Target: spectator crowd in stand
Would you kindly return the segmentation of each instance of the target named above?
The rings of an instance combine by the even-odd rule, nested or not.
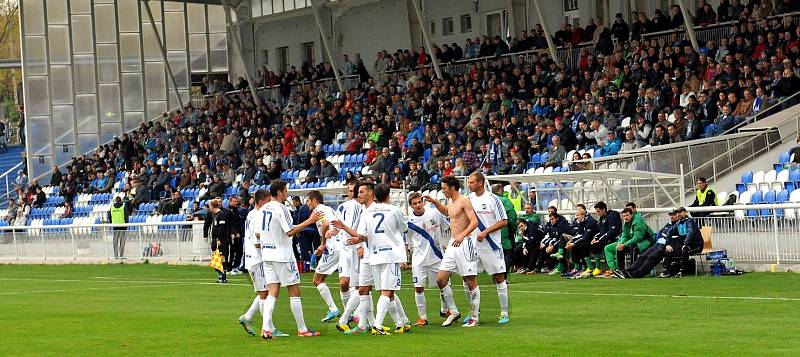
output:
[[[248,186],[267,184],[288,170],[308,170],[306,181],[336,181],[370,174],[382,183],[413,190],[436,187],[436,178],[481,171],[488,175],[525,173],[530,164],[558,167],[589,156],[569,151],[592,148],[595,156],[608,156],[642,147],[669,144],[721,133],[753,115],[787,106],[775,104],[800,90],[800,29],[790,18],[743,23],[718,44],[710,41],[697,53],[688,41],[676,38],[665,43],[641,37],[646,33],[680,26],[680,11],[673,6],[668,17],[658,12],[652,20],[641,13],[630,27],[618,13],[611,28],[591,18],[585,28],[566,26],[554,35],[558,44],[594,41],[597,55],[583,52],[575,68],[554,61],[542,51],[521,59],[499,55],[547,46],[540,27],[507,42],[495,37],[468,40],[464,47],[443,45],[433,51],[443,62],[494,55],[471,64],[464,74],[436,78],[425,49],[381,52],[372,68],[385,77],[371,79],[360,56],[345,60],[345,73],[361,75],[362,86],[339,94],[323,86],[305,86],[294,94],[287,91],[291,81],[330,78],[334,69],[327,63],[276,74],[263,68],[256,74],[258,85],[277,85],[287,90],[285,103],[254,101],[249,91],[223,93],[249,86],[241,77],[238,86],[218,81],[204,81],[204,94],[220,94],[207,99],[201,109],[190,105],[100,146],[94,153],[74,158],[64,169],[54,168],[51,180],[70,207],[78,194],[115,192],[115,181],[130,210],[148,201],[172,198],[177,189],[204,188],[204,200],[223,196],[241,174],[239,193],[243,207],[249,204]],[[756,5],[723,2],[716,12],[703,4],[695,19],[703,24],[747,17],[763,18],[768,0]],[[344,172],[331,163],[324,148],[330,144],[342,145],[345,154],[364,154],[363,170]],[[20,183],[19,213],[37,205],[41,188],[36,182]],[[797,11],[797,2],[782,0],[772,3],[772,13]],[[585,162],[573,162],[571,170],[592,168]],[[534,155],[547,153],[548,158],[540,163],[530,162]],[[416,67],[412,72],[390,70]]]

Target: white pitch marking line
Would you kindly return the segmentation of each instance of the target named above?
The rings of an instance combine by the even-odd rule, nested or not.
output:
[[[111,290],[120,289],[138,288],[145,287],[151,287],[154,285],[130,285],[128,286],[117,286],[103,287],[91,288],[69,289],[42,290],[21,291],[7,292],[0,292],[0,295],[22,295],[26,294],[49,293],[74,292],[79,291]]]
[[[692,295],[650,294],[620,293],[602,293],[580,292],[550,291],[509,289],[513,293],[520,293],[550,295],[568,295],[591,296],[626,297],[672,298],[705,299],[734,300],[767,301],[789,301],[793,302],[800,301],[800,298],[776,297],[740,296],[714,296]],[[101,277],[93,277],[93,280],[61,279],[9,278],[0,278],[0,281],[37,281],[60,282],[84,282],[107,283],[125,283],[148,284],[137,286],[140,287],[175,285],[219,285],[242,286],[253,286],[250,284],[230,283],[224,284],[219,284],[215,282],[193,281],[158,281],[136,280],[119,280],[119,278]],[[301,284],[301,288],[316,289],[315,287],[308,284]],[[78,291],[83,290],[102,289],[100,288],[88,288],[86,289],[64,290],[62,291]],[[0,295],[17,294],[26,292],[9,292],[7,293],[0,293]],[[58,292],[62,290],[48,290],[40,292]],[[530,282],[532,283],[520,283],[515,285],[529,284],[533,285],[538,283]]]
[[[511,290],[508,292],[517,293],[525,293],[551,295],[570,295],[593,296],[626,297],[641,297],[664,298],[676,298],[699,299],[703,299],[738,300],[753,300],[776,301],[800,301],[800,298],[772,297],[737,296],[713,296],[691,295],[648,294],[611,293],[566,292],[560,291],[541,291],[519,290]]]

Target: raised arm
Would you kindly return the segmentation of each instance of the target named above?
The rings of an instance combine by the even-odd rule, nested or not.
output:
[[[432,197],[428,196],[423,196],[424,200],[431,203],[436,207],[438,211],[446,217],[449,217],[447,206],[443,205],[440,201]]]

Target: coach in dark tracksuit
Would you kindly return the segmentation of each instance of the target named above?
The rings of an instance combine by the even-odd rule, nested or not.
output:
[[[581,213],[576,213],[576,217],[571,226],[571,231],[572,239],[566,243],[566,247],[571,253],[571,259],[576,270],[586,259],[587,269],[589,265],[590,243],[599,230],[599,222],[586,212],[584,206],[579,211]]]
[[[539,248],[541,242],[545,235],[545,232],[538,222],[528,221],[520,221],[525,226],[524,230],[520,230],[522,233],[522,244],[517,244],[514,249],[518,263],[521,267],[520,273],[534,272],[539,256],[540,249]]]
[[[657,234],[655,244],[640,255],[632,265],[626,269],[622,271],[622,276],[616,275],[621,278],[641,278],[647,275],[666,255],[666,246],[675,244],[679,238],[677,227],[679,217],[677,211],[670,211],[670,220]]]
[[[599,218],[599,230],[590,243],[590,252],[594,258],[593,265],[596,272],[600,267],[600,263],[601,259],[604,255],[604,250],[605,246],[617,240],[621,232],[622,226],[622,220],[620,214],[616,211],[608,209],[607,205],[603,202],[599,201],[594,206],[596,212]]]
[[[218,283],[227,283],[227,277],[226,272],[231,270],[227,259],[230,253],[229,249],[234,230],[232,226],[231,214],[229,210],[222,208],[221,200],[215,199],[209,202],[210,212],[207,214],[204,226],[204,238],[211,237],[211,251],[219,250],[221,255],[225,258],[223,262],[224,271],[218,273]]]
[[[681,218],[676,225],[677,230],[680,237],[674,245],[668,245],[666,249],[667,253],[664,261],[664,265],[667,273],[676,277],[681,277],[691,255],[696,254],[702,251],[704,242],[697,223],[688,213],[684,207],[680,207],[677,211]],[[672,266],[672,259],[680,256],[680,262],[677,273]]]
[[[539,269],[543,269],[548,265],[550,265],[551,255],[564,247],[565,243],[563,239],[563,234],[570,234],[570,226],[567,220],[562,216],[557,213],[553,212],[548,215],[548,222],[544,225],[545,237],[539,245],[540,252],[536,267]]]

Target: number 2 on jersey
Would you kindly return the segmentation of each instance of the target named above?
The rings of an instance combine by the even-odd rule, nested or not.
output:
[[[381,226],[385,218],[385,215],[382,213],[375,213],[373,216],[373,218],[377,218],[379,217],[380,219],[376,225],[375,228],[375,233],[378,234],[385,233],[385,232],[382,228],[381,230]]]

